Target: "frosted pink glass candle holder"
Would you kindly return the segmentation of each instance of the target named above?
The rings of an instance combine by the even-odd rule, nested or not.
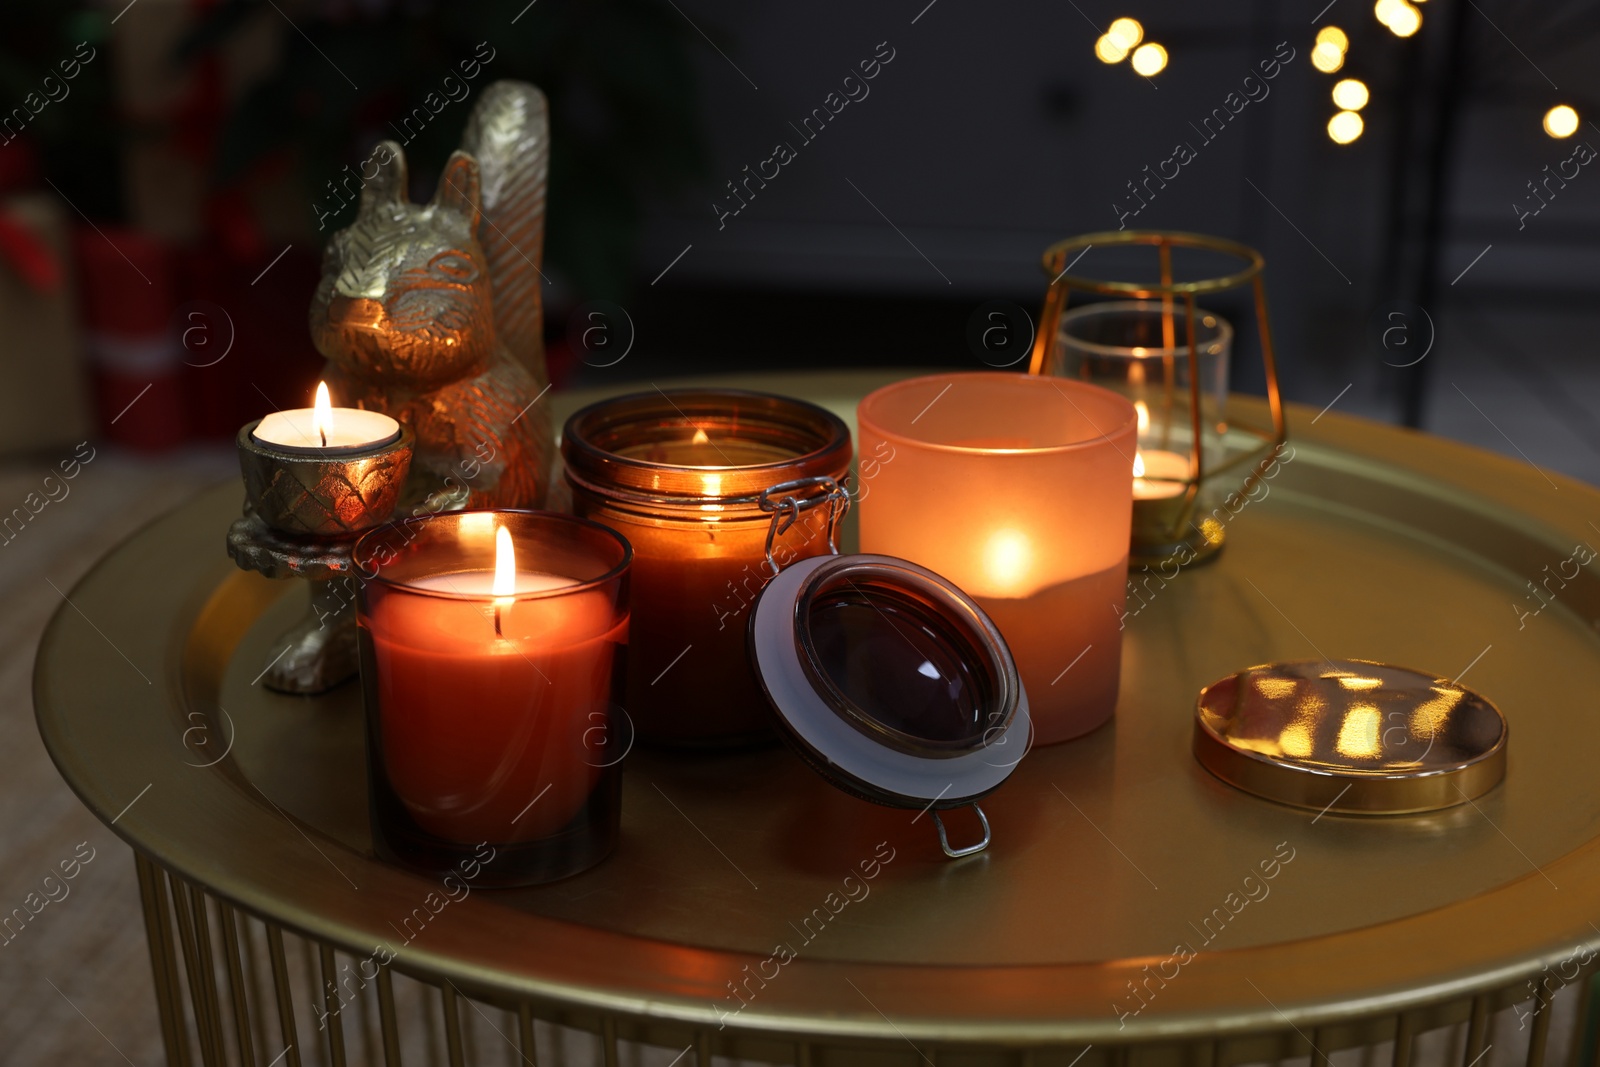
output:
[[[858,407],[860,455],[877,457],[872,477],[862,482],[859,541],[863,552],[898,556],[927,567],[961,587],[987,611],[1012,651],[1032,708],[1036,744],[1051,744],[1079,736],[1108,721],[1116,705],[1120,664],[1120,624],[1126,581],[1132,509],[1131,463],[1136,449],[1137,415],[1132,403],[1107,389],[1070,380],[997,372],[936,375],[899,382],[870,393]]]

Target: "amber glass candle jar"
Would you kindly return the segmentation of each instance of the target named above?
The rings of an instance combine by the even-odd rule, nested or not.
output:
[[[849,429],[837,416],[813,404],[774,395],[732,390],[659,390],[602,401],[571,416],[563,431],[562,450],[576,513],[617,530],[633,545],[632,614],[625,705],[641,743],[683,747],[730,747],[774,738],[766,703],[754,678],[745,645],[750,608],[770,577],[765,548],[774,515],[760,507],[761,494],[770,487],[803,479],[845,479],[852,455]],[[773,555],[778,565],[829,552],[829,507],[801,511],[789,529],[774,539]],[[829,492],[824,484],[800,492],[808,500]]]

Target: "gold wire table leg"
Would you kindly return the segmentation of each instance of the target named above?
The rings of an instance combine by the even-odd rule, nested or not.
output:
[[[796,1043],[795,1054],[795,1067],[812,1067],[812,1048],[809,1042],[801,1041]]]
[[[400,1067],[401,1057],[391,972],[386,965],[380,967],[378,975],[378,994],[381,1038],[385,1064],[389,1067]]]
[[[696,1029],[694,1041],[696,1053],[696,1060],[698,1067],[712,1067],[712,1058],[711,1035],[707,1029]]]
[[[375,1063],[378,1049],[378,1037],[374,1030],[372,1014],[372,997],[368,993],[366,980],[362,979],[356,996],[358,1021],[360,1033],[361,1061],[365,1063]]]
[[[159,1020],[168,1067],[188,1067],[188,1047],[182,1009],[182,990],[173,953],[172,936],[161,872],[152,862],[136,851],[135,860],[156,994]]]
[[[536,1057],[535,1038],[531,1009],[526,1002],[518,1004],[517,1020],[521,1061],[530,1067],[536,1067],[537,1061]]]
[[[1567,1067],[1578,1067],[1584,1060],[1584,1043],[1591,1019],[1590,1006],[1590,996],[1596,975],[1600,973],[1600,960],[1591,959],[1589,963],[1583,965],[1571,984],[1576,986],[1576,1018],[1572,1037],[1565,1060]]]
[[[1535,1014],[1530,1035],[1526,1063],[1528,1067],[1542,1067],[1545,1057],[1551,1013],[1550,1009],[1552,997],[1541,984],[1534,997],[1534,1008]]]
[[[194,912],[195,938],[200,960],[203,979],[201,989],[211,1021],[213,1039],[219,1063],[226,1065],[228,1061],[222,1003],[216,987],[217,964],[212,949],[209,898],[201,886],[190,884],[190,897]]]
[[[1410,1067],[1413,1048],[1415,1025],[1410,1016],[1403,1012],[1396,1016],[1395,1041],[1391,1067]]]
[[[297,1031],[283,937],[281,929],[268,922],[266,926],[271,971],[278,1008],[281,1040],[285,1043],[287,1067],[301,1067],[301,1059],[298,1047]]]
[[[245,913],[236,911],[242,943],[243,957],[248,1002],[256,1006],[251,1018],[257,1048],[265,1059],[269,1049],[270,1041],[260,977],[260,964],[257,958],[256,942],[250,917]]]
[[[1580,994],[1579,1026],[1574,1044],[1581,1044],[1585,1034],[1592,1024],[1600,1029],[1600,1019],[1593,1018],[1594,1014],[1591,1009],[1597,978],[1600,978],[1600,971],[1596,971],[1582,982]],[[1587,1051],[1587,1067],[1600,1067],[1600,1033],[1596,1033],[1593,1045]]]
[[[255,1059],[250,1023],[250,1014],[233,910],[226,902],[219,900],[218,903],[234,1020],[242,1067],[254,1067]]]
[[[450,1067],[464,1067],[464,1056],[460,1021],[455,990],[448,980],[440,989],[442,997],[442,1007]]]
[[[1311,1038],[1313,1049],[1310,1067],[1331,1067],[1331,1058],[1324,1050],[1327,1034],[1322,1028],[1313,1029]]]
[[[1472,1067],[1482,1052],[1489,1019],[1489,1003],[1487,995],[1480,995],[1474,998],[1468,1025],[1466,1042],[1462,1062],[1463,1067]]]
[[[337,982],[337,966],[335,952],[331,946],[318,942],[322,976],[324,1008],[326,1015],[329,1054],[332,1067],[345,1067],[346,1062],[344,1044],[340,997]]]
[[[615,1017],[609,1014],[602,1016],[601,1031],[603,1058],[603,1067],[618,1067],[618,1048],[617,1025]]]
[[[221,1051],[215,1019],[209,1010],[209,1003],[203,991],[208,975],[202,974],[202,968],[209,965],[209,956],[203,959],[199,951],[194,920],[193,899],[186,883],[176,875],[168,872],[179,936],[182,945],[190,993],[190,1004],[195,1017],[202,1062],[209,1067],[225,1067],[226,1060]]]

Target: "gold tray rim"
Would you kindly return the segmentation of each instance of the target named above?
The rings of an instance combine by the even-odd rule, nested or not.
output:
[[[1031,966],[934,966],[795,959],[781,982],[742,1011],[729,1028],[746,1035],[793,1039],[841,1038],[898,1045],[908,1040],[953,1044],[1114,1043],[1236,1034],[1333,1023],[1458,998],[1517,981],[1580,946],[1600,950],[1600,933],[1588,921],[1594,892],[1550,893],[1545,881],[1600,888],[1600,836],[1532,873],[1476,896],[1398,920],[1313,938],[1201,954],[1186,966],[1191,973],[1123,1027],[1106,1008],[1153,959]],[[83,604],[112,610],[125,591],[112,571],[163,561],[158,538],[215,495],[238,492],[230,482],[142,528],[91,569],[52,618],[41,641],[34,674],[36,715],[45,745],[64,778],[91,811],[135,849],[259,916],[362,955],[379,938],[381,904],[406,912],[432,882],[322,838],[323,847],[336,849],[361,890],[347,898],[313,894],[291,872],[303,863],[306,834],[319,834],[250,797],[248,784],[196,773],[166,750],[171,766],[140,770],[138,756],[157,754],[156,727],[166,728],[187,642],[206,605],[233,583],[267,582],[232,570],[219,551],[188,586],[156,582],[148,603],[153,622],[137,632],[137,651],[165,664],[159,685],[112,681],[74,666],[82,655],[112,656],[84,619]],[[408,945],[394,962],[400,969],[456,982],[464,991],[523,997],[562,1008],[626,1013],[638,1020],[717,1028],[715,979],[759,961],[755,955],[665,943],[522,913],[475,895],[461,902],[451,952]],[[1373,421],[1289,406],[1301,433],[1291,442],[1329,464],[1361,467],[1402,487],[1495,517],[1552,546],[1583,531],[1576,505],[1600,505],[1600,491],[1558,474],[1561,493],[1537,494],[1526,463]],[[804,394],[821,376],[779,375],[686,379],[679,384],[724,384]],[[74,726],[128,735],[117,760],[83,759]],[[916,372],[858,371],[826,376],[860,391]],[[103,722],[83,713],[85,698],[119,704],[123,713]],[[249,837],[250,870],[216,844]],[[1251,412],[1265,402],[1236,396],[1229,403]],[[1206,991],[1225,990],[1228,1004],[1220,1006]],[[1374,960],[1381,961],[1382,983],[1372,982]],[[1251,989],[1272,988],[1270,1003]]]

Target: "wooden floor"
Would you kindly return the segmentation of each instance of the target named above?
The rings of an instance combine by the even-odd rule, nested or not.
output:
[[[156,464],[101,449],[72,481],[44,483],[45,475],[71,454],[0,468],[0,514],[49,501],[0,551],[0,715],[0,883],[0,917],[40,908],[17,933],[15,918],[0,947],[0,1062],[13,1067],[40,1065],[157,1065],[163,1060],[132,857],[129,849],[85,809],[64,783],[45,752],[34,723],[31,683],[33,660],[44,625],[82,574],[128,533],[206,487],[238,474],[233,453],[219,450],[169,457]],[[93,855],[69,882],[60,880],[62,862]]]

